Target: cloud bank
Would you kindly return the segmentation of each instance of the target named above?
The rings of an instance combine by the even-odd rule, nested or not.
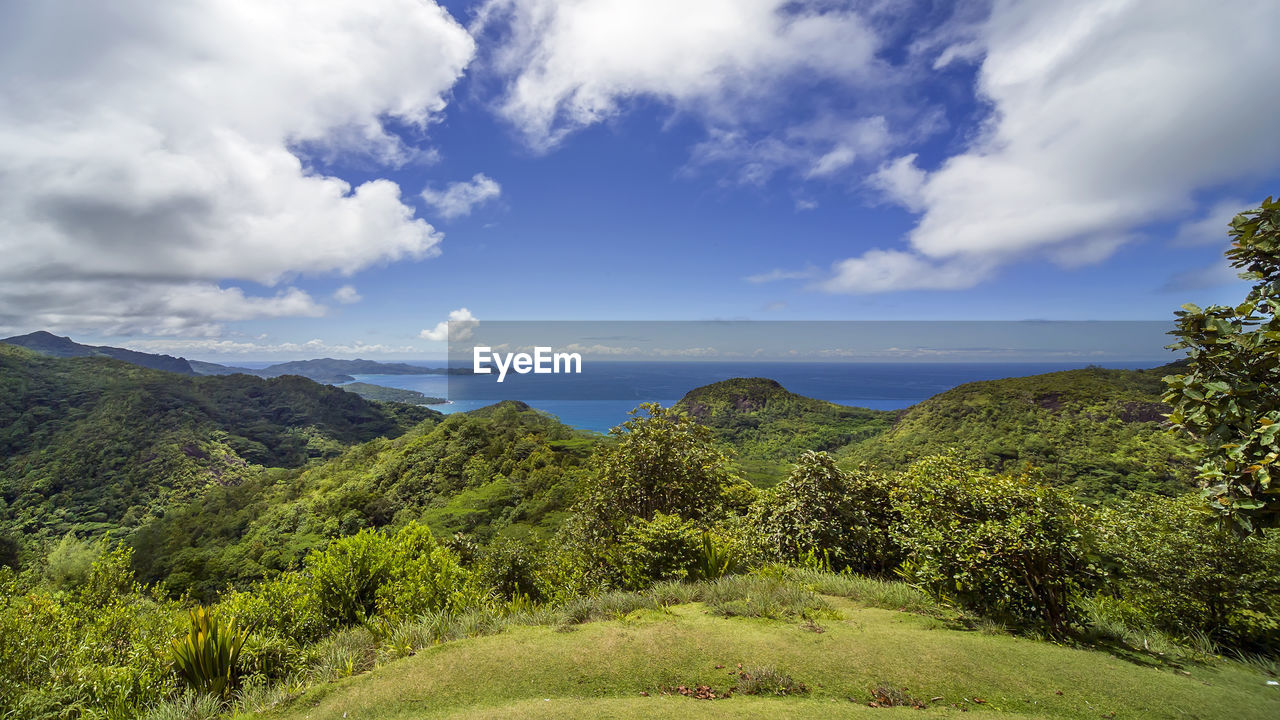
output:
[[[968,288],[990,278],[1000,265],[1040,253],[1067,267],[1103,261],[1145,223],[1195,210],[1198,194],[1230,181],[1261,176],[1280,163],[1280,136],[1274,129],[1280,98],[1273,76],[1277,51],[1267,33],[1249,29],[1280,26],[1280,4],[1239,2],[1098,1],[1094,2],[996,3],[988,19],[938,55],[938,67],[966,57],[982,57],[976,92],[993,109],[979,136],[962,152],[950,156],[931,172],[920,168],[911,154],[885,164],[867,183],[920,218],[903,249],[876,249],[838,263],[822,288],[835,292]],[[1188,227],[1179,241],[1190,242],[1221,221],[1226,210],[1215,205],[1204,225]]]
[[[413,0],[150,3],[139,0],[90,4],[52,0],[10,5],[0,32],[0,234],[0,323],[33,322],[59,329],[93,328],[114,333],[214,333],[222,322],[256,317],[319,314],[319,306],[302,291],[287,287],[258,296],[219,283],[241,280],[277,288],[299,273],[350,273],[373,264],[436,254],[442,236],[407,205],[396,182],[378,178],[355,186],[307,166],[298,147],[364,155],[392,165],[416,152],[384,127],[388,120],[423,130],[445,107],[451,89],[475,53],[472,37],[437,4]]]

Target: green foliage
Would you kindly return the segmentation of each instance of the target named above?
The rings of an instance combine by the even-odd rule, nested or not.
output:
[[[191,688],[198,692],[222,696],[228,692],[237,678],[239,656],[249,631],[239,627],[234,617],[226,621],[219,620],[212,612],[201,606],[189,610],[190,626],[187,633],[171,640],[171,658],[175,670]]]
[[[500,598],[511,600],[523,597],[535,600],[544,600],[537,580],[540,562],[536,549],[527,543],[504,539],[499,539],[486,548],[480,561],[475,568],[475,577],[477,585],[491,590]]]
[[[1023,472],[1031,468],[1040,480],[1085,498],[1103,500],[1138,492],[1178,495],[1193,487],[1193,458],[1180,439],[1167,432],[1163,419],[1169,408],[1160,400],[1164,389],[1161,378],[1169,368],[1144,371],[1092,368],[965,384],[932,397],[902,412],[891,430],[836,453],[844,467],[866,463],[886,471],[901,471],[917,460],[958,449],[971,463],[1000,472]]]
[[[1141,498],[1116,509],[1101,510],[1094,522],[1098,552],[1115,574],[1102,591],[1119,601],[1118,609],[1130,625],[1186,637],[1201,632],[1223,646],[1254,650],[1280,651],[1280,573],[1280,537],[1255,535],[1243,539],[1200,512],[1200,502],[1190,495],[1175,499]]]
[[[892,494],[901,521],[894,526],[893,535],[909,556],[900,569],[902,576],[940,597],[952,598],[966,608],[1007,624],[1042,628],[1056,635],[1064,635],[1075,620],[1076,599],[1092,580],[1083,545],[1087,523],[1084,508],[1070,500],[1063,491],[1035,484],[1022,477],[971,470],[953,457],[942,456],[919,461],[903,474]]]
[[[901,553],[890,534],[890,527],[895,518],[890,497],[890,483],[884,476],[862,468],[850,473],[842,471],[829,454],[809,452],[802,455],[788,478],[761,498],[751,515],[753,523],[776,558],[791,562],[815,555],[824,559],[830,569],[863,572],[883,572],[896,566]]]
[[[101,543],[76,538],[73,533],[67,533],[53,548],[46,557],[43,575],[46,582],[55,590],[73,590],[87,583],[94,561],[98,559],[103,549]]]
[[[1280,450],[1280,320],[1276,315],[1276,303],[1280,301],[1280,202],[1269,198],[1259,208],[1236,215],[1229,227],[1233,245],[1227,254],[1232,266],[1243,271],[1239,276],[1255,283],[1242,303],[1234,307],[1184,305],[1172,334],[1180,338],[1171,348],[1187,350],[1189,361],[1185,372],[1164,378],[1169,388],[1165,398],[1174,408],[1169,417],[1172,424],[1195,440],[1194,448],[1202,461],[1198,469],[1209,511],[1243,532],[1280,525],[1280,485],[1272,485]]]
[[[691,573],[693,577],[704,580],[717,580],[723,577],[736,574],[742,571],[745,565],[742,554],[732,541],[718,537],[707,531],[702,531],[701,546]]]
[[[697,524],[674,515],[656,512],[651,519],[637,519],[623,531],[609,556],[614,587],[626,589],[640,589],[661,581],[680,580],[689,576],[691,570],[697,567],[703,549],[702,534]]]
[[[136,585],[127,568],[128,550],[116,547],[107,549],[91,567],[89,579],[75,592],[52,592],[43,588],[24,588],[13,575],[0,570],[0,715],[27,718],[124,717],[137,716],[128,708],[139,708],[176,688],[176,679],[164,651],[178,630],[181,607]]]
[[[163,580],[174,591],[190,590],[198,597],[210,599],[229,582],[243,585],[298,566],[310,551],[325,547],[331,539],[371,528],[395,527],[414,520],[429,527],[438,538],[464,533],[483,544],[497,537],[541,539],[552,537],[578,497],[588,458],[597,440],[523,404],[508,402],[470,413],[452,415],[437,423],[425,423],[396,439],[380,439],[351,448],[338,457],[299,473],[269,472],[235,486],[209,488],[200,502],[178,506],[138,530],[131,539],[138,551],[140,576],[152,582]]]
[[[313,642],[321,637],[329,627],[319,599],[313,591],[311,580],[300,573],[285,573],[258,584],[249,591],[228,591],[219,598],[218,612],[235,617],[241,624],[256,633],[288,637],[301,644]]]
[[[451,552],[437,544],[428,529],[416,524],[408,524],[392,536],[371,529],[335,540],[323,551],[315,551],[307,559],[306,568],[322,614],[330,623],[340,626],[360,623],[378,613],[393,618],[410,616],[465,605],[465,599],[460,597],[468,576]]]
[[[734,449],[734,462],[743,475],[758,485],[768,487],[786,477],[788,464],[805,451],[832,451],[875,436],[888,428],[894,416],[892,412],[842,406],[791,393],[775,381],[762,378],[736,378],[693,389],[674,406],[715,432],[717,438]]]
[[[397,435],[413,424],[438,414],[422,408],[383,405],[296,377],[267,380],[241,375],[222,377],[190,377],[144,368],[104,357],[52,358],[0,343],[0,529],[36,541],[74,531],[83,536],[140,524],[174,505],[193,500],[210,487],[238,484],[255,472],[254,465],[298,466],[315,457],[335,455],[343,446],[385,435]]]
[[[716,445],[713,433],[683,412],[654,403],[645,403],[631,413],[632,418],[609,432],[618,442],[599,451],[596,460],[597,477],[587,512],[607,523],[624,524],[631,518],[652,519],[657,513],[670,514],[693,520],[712,517],[720,512],[724,488],[730,479],[726,457]]]
[[[368,400],[403,403],[413,405],[424,405],[439,404],[447,402],[444,398],[427,396],[419,391],[383,386],[361,382],[351,382],[340,386],[342,390],[356,394]]]

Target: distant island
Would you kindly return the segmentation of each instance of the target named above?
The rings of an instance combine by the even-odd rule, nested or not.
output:
[[[187,375],[218,376],[242,374],[265,378],[296,375],[324,384],[340,384],[353,382],[356,375],[402,375],[453,374],[460,371],[444,368],[430,368],[401,363],[386,363],[363,359],[345,360],[326,358],[283,362],[260,369],[253,369],[105,346],[94,346],[77,343],[68,337],[58,336],[46,331],[36,331],[29,334],[4,338],[1,342],[26,348],[42,354],[57,357],[110,357],[144,367]]]
[[[444,398],[427,396],[419,391],[406,389],[388,387],[360,382],[354,382],[339,386],[342,390],[356,394],[368,400],[384,402],[395,402],[418,405],[426,405],[443,404],[449,402]]]
[[[191,366],[196,373],[204,375],[222,375],[240,373],[267,378],[289,375],[297,375],[328,384],[350,383],[355,380],[354,375],[405,375],[448,374],[450,370],[443,368],[430,368],[400,363],[384,363],[365,359],[346,360],[323,358],[307,360],[288,361],[257,370],[200,361],[191,361]]]

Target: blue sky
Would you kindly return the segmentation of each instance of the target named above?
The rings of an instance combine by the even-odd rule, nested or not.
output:
[[[142,2],[83,13],[62,2],[8,4],[0,37],[0,171],[1,331],[48,329],[84,340],[219,360],[324,356],[431,357],[444,351],[430,330],[454,312],[489,320],[1166,319],[1183,302],[1233,302],[1244,292],[1223,263],[1226,218],[1278,189],[1280,141],[1269,120],[1280,110],[1280,92],[1267,74],[1280,56],[1261,28],[1277,26],[1280,9],[1271,4],[1174,2],[973,4],[844,2],[662,2],[507,0],[444,3],[380,0],[229,9],[225,3],[193,2],[154,13]],[[1252,113],[1233,108],[1247,95]]]

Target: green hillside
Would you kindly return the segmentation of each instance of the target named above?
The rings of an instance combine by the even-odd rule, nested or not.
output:
[[[1164,388],[1161,378],[1172,371],[1168,367],[1137,371],[1094,368],[966,384],[937,395],[902,412],[888,431],[842,450],[838,455],[848,465],[864,462],[885,468],[900,468],[917,459],[955,448],[978,465],[1002,471],[1034,467],[1045,480],[1086,497],[1101,498],[1138,491],[1177,494],[1192,487],[1193,467],[1183,440],[1167,430],[1163,416],[1169,409],[1159,400]]]
[[[272,572],[295,568],[310,549],[322,548],[333,538],[372,528],[421,520],[440,538],[462,533],[483,544],[499,535],[520,539],[549,537],[568,513],[594,443],[592,436],[572,429],[522,403],[506,402],[484,409],[425,422],[400,437],[364,443],[300,473],[266,473],[232,486],[210,488],[197,502],[170,508],[165,515],[139,528],[131,537],[141,578],[148,581],[166,580],[173,591],[192,590],[204,598],[234,583],[265,577]]]
[[[789,392],[776,381],[763,378],[735,378],[694,389],[685,395],[675,406],[693,416],[698,422],[713,429],[721,440],[734,448],[737,463],[744,476],[761,486],[771,486],[786,475],[793,460],[806,450],[831,451],[873,436],[887,429],[894,413],[842,406]]]
[[[713,605],[697,603],[619,610],[616,619],[565,626],[513,626],[500,634],[423,647],[416,655],[298,697],[253,717],[303,720],[443,718],[826,718],[837,717],[1102,718],[1271,718],[1280,713],[1280,689],[1267,686],[1262,676],[1236,664],[1163,662],[1157,657],[1129,658],[963,629],[937,619],[826,596],[817,621],[729,617]],[[908,704],[893,710],[870,706],[879,696]],[[680,694],[680,687],[696,695],[703,685],[715,700]],[[927,708],[911,710],[912,700]]]
[[[154,513],[214,485],[235,485],[256,473],[254,466],[295,467],[315,458],[333,457],[348,445],[395,434],[438,414],[424,408],[385,405],[367,401],[353,394],[296,377],[267,380],[241,375],[222,377],[190,377],[148,369],[107,357],[54,358],[0,343],[0,529],[27,539],[73,531],[90,532],[138,524]]]
[[[29,334],[4,338],[0,343],[23,347],[43,355],[62,358],[81,357],[109,357],[152,369],[191,375],[198,373],[189,362],[183,358],[166,355],[147,353],[108,346],[93,346],[77,343],[68,337],[55,335],[45,331],[38,331]]]

